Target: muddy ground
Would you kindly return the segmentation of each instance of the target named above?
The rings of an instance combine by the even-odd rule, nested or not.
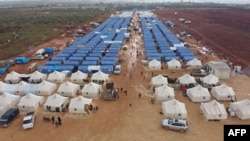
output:
[[[140,62],[145,57],[143,54],[137,57],[135,49],[144,50],[139,44],[134,50],[131,46],[135,41],[131,39],[128,50],[120,52],[120,58],[123,58],[121,75],[110,75],[110,79],[115,82],[115,86],[128,91],[127,96],[124,92],[119,92],[119,99],[112,101],[105,101],[102,97],[93,100],[93,104],[99,107],[98,112],[92,112],[88,115],[72,115],[67,111],[63,113],[46,113],[41,106],[37,115],[35,126],[32,130],[22,130],[22,118],[21,114],[8,128],[0,128],[1,139],[10,141],[23,140],[29,140],[42,141],[47,140],[62,141],[76,141],[80,140],[93,141],[99,140],[100,141],[158,141],[166,140],[171,141],[212,141],[223,141],[223,126],[226,124],[250,124],[250,120],[242,121],[234,117],[228,116],[228,119],[221,121],[206,121],[200,112],[200,104],[191,102],[188,98],[183,96],[179,90],[175,90],[176,99],[185,103],[188,115],[189,130],[185,133],[166,130],[161,127],[161,122],[164,116],[160,114],[161,108],[161,102],[156,102],[155,104],[151,104],[150,100],[153,96],[153,92],[150,86],[150,81],[153,74],[169,74],[170,77],[178,77],[191,71],[184,69],[171,73],[163,62],[163,69],[159,71],[150,71],[147,66],[142,66]],[[250,80],[248,76],[239,74],[227,80],[220,80],[220,83],[225,83],[234,88],[238,100],[250,98]],[[194,38],[185,40],[190,44],[195,44],[197,40],[202,40],[203,43],[189,48],[195,52],[201,47],[205,45],[212,49],[217,49],[215,45],[212,47],[209,41],[212,41],[221,47],[219,44],[201,31],[197,29],[193,31],[203,35],[198,37],[190,31]],[[46,122],[42,120],[42,115],[60,117],[62,118],[62,126],[57,127],[51,123]],[[204,60],[203,64],[210,60],[219,60],[218,53],[210,55],[200,55],[197,57]],[[54,43],[55,46],[61,47],[65,46],[60,43],[63,41],[61,37],[38,47],[46,47]],[[179,16],[185,18],[192,20],[192,27],[195,22],[195,15],[188,17],[189,13],[182,10],[178,10]],[[170,16],[173,21],[177,23],[178,18],[174,18],[173,10],[163,12],[165,16]],[[17,65],[13,70],[18,70],[21,72],[25,69],[25,65]],[[174,30],[179,31],[184,30],[178,25]],[[228,108],[230,102],[221,102]],[[132,34],[133,38],[139,35],[133,31]],[[143,95],[139,99],[139,93]],[[138,42],[142,42],[141,37]],[[208,12],[204,12],[205,16]],[[250,42],[246,40],[244,42]],[[244,59],[242,54],[242,60]]]

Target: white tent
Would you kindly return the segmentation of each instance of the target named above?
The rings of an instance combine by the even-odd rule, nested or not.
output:
[[[87,110],[89,109],[86,109],[87,105],[93,104],[92,103],[92,99],[84,98],[83,96],[79,96],[74,98],[73,97],[70,101],[69,108],[69,113],[88,113]]]
[[[210,74],[200,79],[202,82],[203,83],[209,85],[215,85],[219,83],[219,78],[216,76],[212,74]]]
[[[52,83],[44,80],[44,81],[39,84],[36,91],[36,94],[39,95],[45,96],[46,95],[50,95],[54,92],[55,92],[57,88],[57,84]]]
[[[168,60],[167,65],[169,70],[180,69],[181,69],[181,65],[180,61],[176,60],[177,59],[173,59],[169,61]]]
[[[92,74],[91,79],[93,82],[98,82],[96,83],[100,84],[98,83],[102,81],[105,82],[109,79],[108,74],[106,74],[100,71],[97,72]]]
[[[196,83],[196,81],[194,77],[188,74],[184,74],[183,76],[179,77],[178,78],[179,83],[183,85],[194,84]]]
[[[202,67],[202,65],[201,61],[196,58],[193,59],[187,62],[187,65],[190,66],[191,69],[198,69]]]
[[[80,90],[80,86],[77,84],[75,84],[71,82],[67,81],[67,82],[60,84],[59,89],[58,87],[57,93],[63,96],[72,97],[76,96],[76,95]]]
[[[64,79],[65,81],[66,75],[66,74],[61,72],[55,71],[51,73],[48,75],[47,81],[54,83],[63,83]]]
[[[12,72],[7,74],[5,78],[5,81],[6,83],[15,84],[19,83],[21,81],[20,74],[14,71],[12,71]]]
[[[191,100],[193,102],[205,102],[210,101],[211,97],[211,96],[207,88],[202,87],[201,85],[198,85],[192,88],[187,89],[187,95]]]
[[[185,119],[187,118],[187,113],[186,109],[185,104],[175,99],[173,99],[168,101],[162,102],[162,110],[164,114],[165,118],[170,118]]]
[[[20,96],[15,95],[7,93],[2,93],[4,94],[0,95],[0,115],[1,117],[3,113],[4,114],[8,109],[16,106],[20,99]]]
[[[0,82],[0,95],[3,94],[4,90],[4,88],[5,88],[7,84],[1,81]]]
[[[39,106],[41,106],[45,100],[44,97],[35,95],[31,93],[30,93],[26,95],[22,97],[21,96],[20,102],[18,104],[18,108],[21,113],[25,113],[32,112],[37,110]]]
[[[15,94],[16,86],[17,88],[18,84],[11,84],[6,83],[2,84],[2,87],[0,89],[0,94],[4,93],[4,92],[12,94]]]
[[[16,87],[15,92],[15,94],[21,95],[25,95],[24,90],[25,86],[29,84],[28,83],[24,81],[20,81]]]
[[[163,85],[167,85],[168,83],[168,79],[167,78],[162,76],[163,75],[158,74],[160,75],[155,76],[151,78],[151,86],[154,87],[162,86]]]
[[[102,91],[102,89],[101,85],[97,84],[93,82],[91,82],[85,85],[84,86],[82,89],[82,95],[87,98],[98,98]]]
[[[87,80],[88,76],[89,75],[80,71],[78,71],[74,73],[73,72],[70,78],[70,81],[77,84],[83,85],[86,80]]]
[[[48,97],[44,105],[44,110],[51,112],[64,112],[66,108],[69,103],[69,98],[67,97],[62,96],[58,94],[54,94],[49,96]]]
[[[235,114],[239,119],[244,120],[249,120],[250,118],[250,100],[248,99],[243,99],[245,100],[241,100],[236,102],[230,103],[230,108]]]
[[[36,71],[31,74],[30,75],[29,82],[31,83],[35,83],[42,82],[42,81],[47,79],[47,74],[44,74],[38,71]]]
[[[226,84],[224,84],[214,87],[212,87],[211,92],[212,96],[214,96],[217,100],[221,100],[225,101],[230,100],[235,100],[235,93],[232,87],[227,86]]]
[[[150,70],[161,70],[161,62],[155,59],[154,59],[150,61],[149,60],[148,66]]]
[[[172,99],[176,98],[175,97],[174,88],[170,87],[169,86],[165,84],[165,85],[157,87],[156,89],[155,87],[155,95],[157,100],[162,102],[165,101]]]
[[[200,107],[201,111],[207,120],[220,120],[227,119],[227,113],[225,109],[224,104],[220,104],[218,101],[214,100],[212,100],[212,101],[204,103],[201,103]]]

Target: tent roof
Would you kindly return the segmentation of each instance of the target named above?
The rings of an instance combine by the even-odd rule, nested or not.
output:
[[[215,84],[219,83],[219,78],[216,76],[212,74],[210,74],[202,78],[201,79],[202,82],[208,84]]]
[[[182,84],[189,84],[196,83],[196,81],[194,77],[188,74],[184,74],[183,76],[179,77],[178,78],[179,82]]]
[[[102,71],[98,71],[98,72],[92,74],[91,80],[104,80],[104,81],[108,80],[108,74],[103,73]]]

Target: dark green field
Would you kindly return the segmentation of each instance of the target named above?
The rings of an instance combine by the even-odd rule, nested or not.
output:
[[[84,23],[104,15],[108,13],[105,9],[100,6],[90,6],[86,7],[77,5],[59,6],[55,5],[57,6],[29,7],[1,8],[0,9],[0,60],[14,56],[15,56],[26,50],[31,46],[35,46],[42,43],[47,41],[67,31],[69,26],[75,27],[80,24]]]

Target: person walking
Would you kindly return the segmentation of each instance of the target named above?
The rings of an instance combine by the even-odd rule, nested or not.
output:
[[[52,116],[51,121],[52,119],[52,124],[54,124],[55,120],[54,116]]]
[[[58,117],[58,125],[61,125],[62,123],[62,121],[60,117]]]
[[[141,93],[139,93],[139,98],[141,98]]]
[[[58,129],[58,121],[55,121],[55,124]]]

